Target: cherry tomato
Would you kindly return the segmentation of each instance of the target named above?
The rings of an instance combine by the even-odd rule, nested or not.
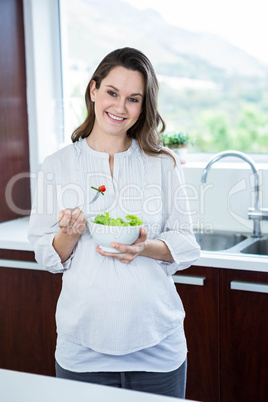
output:
[[[98,190],[102,192],[105,192],[106,190],[106,189],[105,185],[102,185],[98,187]]]

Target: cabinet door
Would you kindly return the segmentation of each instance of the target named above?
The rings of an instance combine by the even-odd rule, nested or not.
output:
[[[223,269],[220,273],[221,292],[220,321],[221,347],[221,402],[228,402],[236,401],[250,402],[255,401],[262,402],[267,401],[268,395],[268,273],[263,273]]]
[[[188,348],[188,366],[187,379],[186,398],[206,402],[215,402],[219,401],[219,331],[218,327],[219,315],[219,274],[218,269],[214,268],[198,267],[192,267],[183,271],[178,271],[173,278],[178,292],[182,300],[186,312],[185,325],[185,330]]]
[[[28,269],[4,268],[0,268],[0,367],[13,370],[55,376],[55,361],[54,357],[56,340],[55,309],[61,286],[61,275],[53,275],[48,272]]]

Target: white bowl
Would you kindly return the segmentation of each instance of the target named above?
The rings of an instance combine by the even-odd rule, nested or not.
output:
[[[139,236],[142,225],[136,226],[113,226],[98,224],[89,219],[88,224],[91,234],[94,240],[99,246],[103,251],[111,252],[115,253],[119,253],[121,252],[110,246],[111,242],[115,242],[129,245],[134,243]]]

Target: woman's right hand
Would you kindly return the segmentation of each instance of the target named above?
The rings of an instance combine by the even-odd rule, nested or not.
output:
[[[60,228],[61,232],[70,236],[79,237],[85,230],[87,225],[87,221],[82,210],[78,208],[72,211],[70,208],[66,208],[68,209],[61,210],[58,219],[62,219],[61,220],[58,225]]]
[[[60,211],[59,218],[61,220],[58,225],[60,229],[56,234],[53,240],[53,246],[60,258],[62,263],[66,261],[71,255],[75,246],[79,239],[81,235],[86,229],[87,222],[83,212],[77,207],[73,212],[70,208]]]

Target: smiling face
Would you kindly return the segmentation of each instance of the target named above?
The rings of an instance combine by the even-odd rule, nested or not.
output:
[[[93,80],[90,85],[90,95],[91,99],[95,104],[95,120],[93,129],[91,134],[105,136],[109,135],[126,136],[127,130],[135,124],[141,114],[144,94],[144,80],[141,72],[130,70],[120,66],[119,66],[112,69],[110,72],[102,81],[98,90],[96,87],[96,82]]]

